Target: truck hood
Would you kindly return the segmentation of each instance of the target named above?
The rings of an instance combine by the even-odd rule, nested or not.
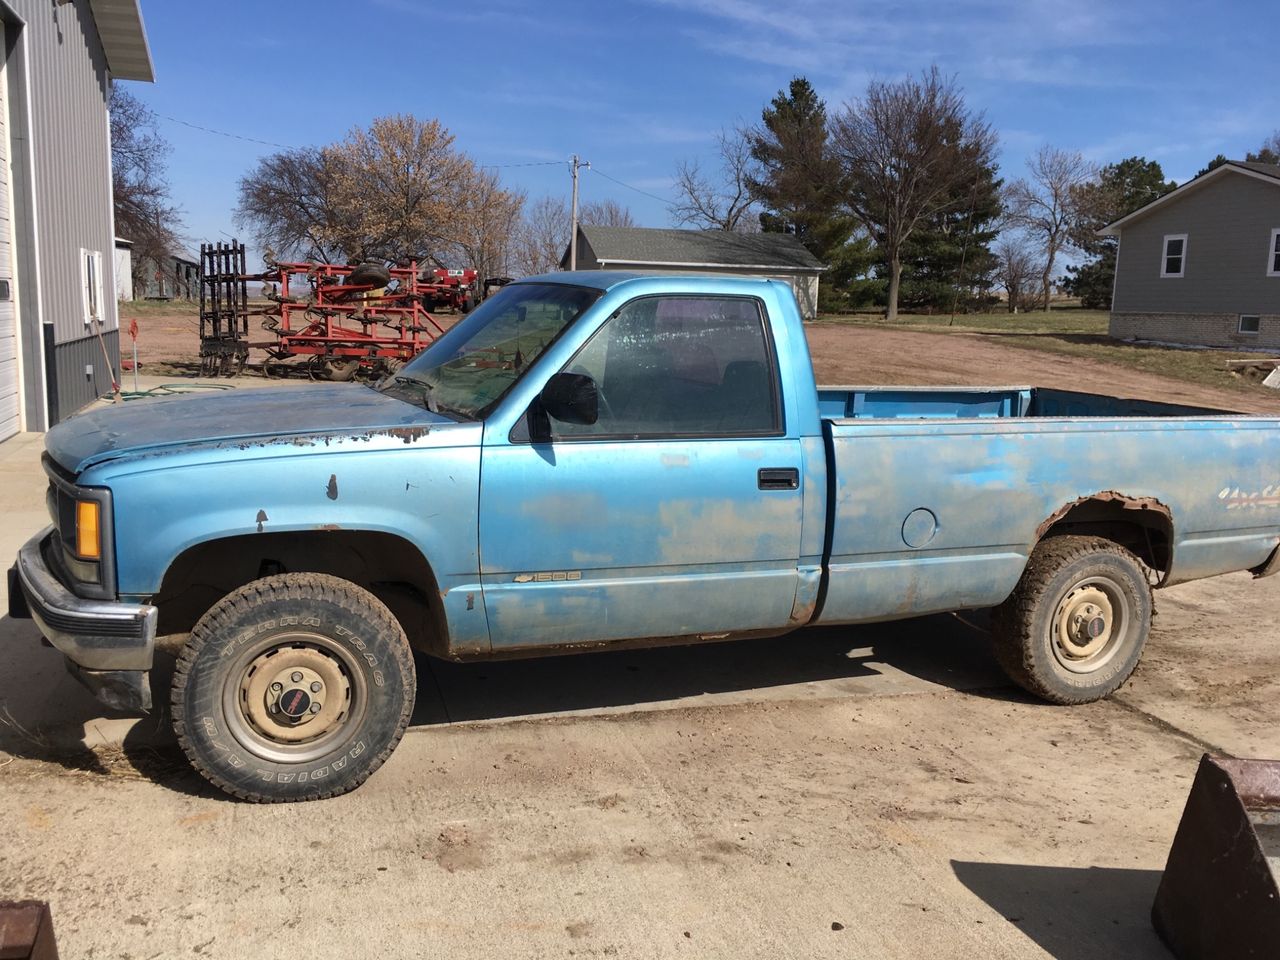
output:
[[[149,454],[167,448],[209,443],[288,442],[312,438],[317,441],[383,434],[394,435],[407,442],[430,431],[433,427],[455,422],[362,385],[346,384],[285,388],[241,389],[128,402],[74,416],[50,429],[45,440],[48,454],[63,468],[75,474],[95,464],[123,457]]]

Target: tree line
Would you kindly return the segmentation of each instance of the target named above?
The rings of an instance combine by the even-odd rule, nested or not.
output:
[[[870,83],[864,95],[831,112],[807,79],[797,77],[762,110],[759,122],[725,130],[718,139],[721,167],[712,177],[690,162],[676,166],[676,222],[704,228],[790,232],[829,268],[821,286],[824,309],[839,311],[880,305],[891,319],[902,309],[925,312],[968,311],[993,308],[1000,290],[1007,310],[1050,308],[1055,280],[1090,308],[1109,308],[1117,241],[1096,236],[1096,230],[1175,188],[1156,162],[1138,156],[1100,167],[1086,161],[1080,152],[1044,145],[1028,160],[1024,174],[1008,182],[1001,178],[996,159],[998,136],[982,114],[967,107],[961,87],[934,68],[917,77]],[[1080,260],[1057,276],[1067,256]],[[730,205],[721,198],[743,198]]]
[[[731,125],[716,136],[716,163],[708,168],[693,160],[677,163],[673,179],[672,224],[693,228],[790,233],[828,267],[820,287],[825,312],[880,307],[891,320],[900,312],[964,312],[994,308],[1001,299],[1008,310],[1049,309],[1055,284],[1091,308],[1109,309],[1117,242],[1096,231],[1177,187],[1156,161],[1136,156],[1098,167],[1076,151],[1045,144],[1028,159],[1023,174],[1006,182],[997,165],[998,135],[982,113],[968,107],[961,86],[934,67],[918,76],[869,83],[864,94],[831,110],[805,77],[796,77],[762,108],[758,122]],[[261,158],[241,177],[235,219],[270,256],[334,262],[405,261],[475,267],[483,276],[526,275],[556,270],[569,240],[569,210],[562,197],[537,197],[503,183],[497,169],[476,164],[437,120],[399,115],[379,118],[326,146],[285,149]],[[167,146],[156,130],[154,115],[121,87],[112,94],[112,144],[117,229],[143,257],[173,252],[181,222],[163,178]],[[580,220],[586,225],[635,226],[630,210],[612,200],[582,204]],[[1245,159],[1280,164],[1279,131]],[[1227,161],[1219,155],[1201,173]]]

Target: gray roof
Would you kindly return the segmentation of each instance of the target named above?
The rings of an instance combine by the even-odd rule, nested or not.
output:
[[[745,234],[727,231],[605,227],[584,225],[579,228],[601,265],[664,265],[751,267],[816,273],[826,268],[792,234],[760,233]]]
[[[1123,226],[1147,214],[1157,207],[1180,198],[1189,190],[1194,189],[1224,174],[1234,171],[1257,177],[1262,177],[1274,181],[1280,186],[1280,165],[1243,161],[1228,160],[1220,165],[1202,173],[1168,193],[1149,202],[1136,210],[1096,231],[1098,236],[1118,236]]]
[[[1280,180],[1280,165],[1264,163],[1244,161],[1228,161],[1228,163]]]

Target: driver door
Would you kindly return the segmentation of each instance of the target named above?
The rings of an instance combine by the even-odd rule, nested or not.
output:
[[[602,326],[563,369],[592,377],[599,391],[599,417],[593,425],[551,421],[551,441],[534,443],[506,436],[485,436],[480,497],[480,546],[483,589],[493,650],[656,637],[715,638],[734,633],[787,627],[796,593],[801,536],[803,463],[800,441],[786,435],[776,360],[762,303],[752,297],[642,297],[624,306]]]

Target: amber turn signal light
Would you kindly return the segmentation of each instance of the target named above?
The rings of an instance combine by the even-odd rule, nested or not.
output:
[[[95,501],[79,500],[77,504],[76,519],[76,554],[87,559],[99,559],[101,554],[100,525],[100,505]]]

